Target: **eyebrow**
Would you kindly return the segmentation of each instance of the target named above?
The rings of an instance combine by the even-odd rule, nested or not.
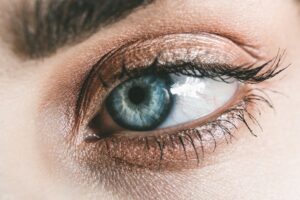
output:
[[[48,56],[56,52],[58,48],[71,43],[79,41],[90,36],[104,26],[114,23],[132,12],[138,7],[145,6],[153,2],[155,0],[70,0],[36,0],[31,7],[24,2],[17,16],[18,23],[13,23],[12,26],[17,38],[15,41],[17,50],[25,54],[31,58],[39,58]]]

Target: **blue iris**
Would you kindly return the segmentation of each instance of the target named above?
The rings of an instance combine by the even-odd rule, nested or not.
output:
[[[158,127],[167,117],[172,106],[172,96],[169,90],[170,89],[169,78],[167,77],[161,77],[152,75],[148,75],[137,78],[129,80],[121,84],[113,90],[107,99],[106,104],[108,112],[116,123],[125,128],[132,130],[140,131],[144,131],[151,130]]]

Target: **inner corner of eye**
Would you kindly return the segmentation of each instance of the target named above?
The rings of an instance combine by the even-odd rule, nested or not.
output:
[[[150,74],[136,78],[130,79],[120,84],[111,91],[108,95],[103,106],[105,111],[100,114],[101,116],[97,118],[96,122],[106,129],[111,131],[116,130],[145,131],[149,131],[181,125],[204,117],[214,112],[222,107],[234,97],[239,85],[238,81],[231,80],[226,82],[205,78],[200,78],[184,75],[177,75],[159,76]]]

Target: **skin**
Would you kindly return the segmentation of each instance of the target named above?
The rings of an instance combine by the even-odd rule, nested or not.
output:
[[[128,198],[141,199],[220,199],[224,200],[237,199],[249,200],[254,199],[274,200],[281,199],[298,199],[300,194],[300,156],[298,114],[300,102],[299,88],[300,84],[298,76],[300,70],[297,66],[300,62],[300,18],[296,2],[289,0],[243,0],[214,0],[210,1],[190,0],[161,0],[145,9],[141,9],[115,24],[102,29],[91,37],[77,44],[60,49],[56,54],[42,60],[34,60],[22,59],[13,52],[10,34],[7,29],[0,29],[0,123],[1,127],[0,152],[0,199],[124,199]],[[139,188],[138,181],[131,180],[130,184],[137,187],[136,191],[117,192],[92,181],[88,184],[79,184],[75,180],[90,179],[82,173],[71,175],[61,169],[61,163],[52,162],[52,155],[48,151],[48,146],[40,144],[41,137],[52,137],[41,132],[38,124],[48,123],[55,129],[57,120],[50,117],[40,118],[44,104],[65,100],[57,98],[63,93],[73,94],[72,83],[77,84],[74,75],[82,76],[88,68],[84,64],[94,59],[121,42],[145,33],[162,32],[173,32],[176,28],[176,32],[192,31],[211,31],[224,32],[228,35],[237,36],[249,44],[255,45],[263,57],[275,57],[279,49],[286,49],[286,55],[282,66],[292,65],[283,75],[263,86],[273,90],[279,91],[285,95],[270,94],[276,109],[275,113],[267,108],[259,118],[263,132],[256,128],[258,138],[253,137],[243,127],[239,130],[233,143],[219,148],[219,152],[213,156],[209,165],[190,171],[163,174],[145,180],[157,185],[147,191]],[[10,13],[3,10],[13,7],[10,0],[0,0],[0,13],[3,26],[9,22]],[[159,184],[167,184],[171,187],[165,187],[165,192]],[[52,81],[52,76],[57,81]]]

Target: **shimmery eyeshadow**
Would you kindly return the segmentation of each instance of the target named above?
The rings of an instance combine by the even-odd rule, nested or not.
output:
[[[258,101],[270,104],[266,97],[259,95],[255,96],[253,90],[246,90],[252,88],[246,83],[258,83],[269,79],[279,74],[282,70],[278,69],[280,62],[280,55],[271,61],[263,63],[255,67],[256,59],[252,58],[240,48],[230,41],[217,36],[206,34],[201,35],[179,34],[175,35],[164,36],[151,40],[132,42],[110,52],[98,61],[84,83],[81,92],[78,110],[79,118],[83,119],[74,131],[78,133],[76,137],[84,142],[86,137],[89,142],[85,144],[85,148],[91,149],[86,162],[100,163],[102,159],[109,160],[108,165],[126,165],[131,167],[146,168],[154,170],[179,170],[191,167],[198,167],[201,160],[205,154],[214,152],[217,146],[230,141],[234,131],[244,124],[254,136],[247,120],[255,122],[250,108]],[[127,79],[145,74],[151,67],[155,68],[154,73],[186,73],[187,69],[194,70],[196,74],[188,74],[201,77],[214,78],[226,82],[223,76],[233,77],[245,83],[238,94],[226,105],[205,118],[173,128],[146,133],[141,136],[134,134],[127,135],[125,130],[121,130],[103,138],[94,137],[94,140],[90,140],[91,136],[88,126],[88,121],[100,112],[107,96],[113,88]],[[104,130],[98,129],[96,134],[100,135]],[[232,49],[228,54],[223,51],[228,48]],[[229,64],[220,64],[220,62]]]

